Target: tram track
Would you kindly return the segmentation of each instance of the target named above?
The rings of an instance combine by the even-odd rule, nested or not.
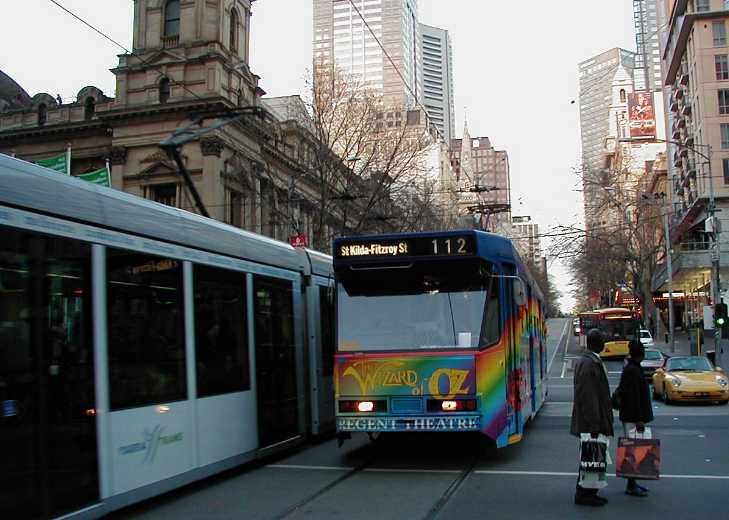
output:
[[[436,520],[443,509],[464,483],[473,472],[476,466],[479,457],[474,457],[472,461],[467,466],[453,481],[446,489],[438,500],[423,518],[423,520]]]
[[[351,469],[325,486],[301,500],[273,518],[276,520],[282,520],[290,517],[297,512],[334,488],[358,474],[363,472],[375,462],[376,456],[375,454],[363,463]]]

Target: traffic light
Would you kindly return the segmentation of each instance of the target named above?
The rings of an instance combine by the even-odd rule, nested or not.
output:
[[[723,303],[717,303],[714,307],[714,320],[717,327],[722,327],[726,326],[729,322],[728,310],[727,309],[727,304]]]

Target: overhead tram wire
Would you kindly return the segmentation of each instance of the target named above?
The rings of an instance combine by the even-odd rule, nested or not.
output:
[[[128,55],[133,56],[140,60],[144,65],[151,66],[152,64],[133,51],[131,51],[121,44],[70,10],[61,4],[56,0],[48,0],[52,3],[76,19],[101,36],[118,47],[125,51]],[[164,78],[170,81],[171,84],[182,88],[200,101],[208,102],[183,84],[176,81],[164,73],[160,72],[157,79]]]

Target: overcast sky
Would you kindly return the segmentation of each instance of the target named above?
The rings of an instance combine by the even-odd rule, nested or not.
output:
[[[512,1],[490,0],[419,0],[421,22],[450,30],[454,48],[454,76],[457,135],[462,133],[465,106],[472,136],[488,136],[495,148],[507,150],[510,156],[513,215],[531,215],[546,233],[557,224],[573,224],[583,219],[577,176],[572,172],[580,161],[578,105],[569,102],[578,98],[577,63],[612,47],[635,48],[631,0],[562,0],[547,2],[536,0]],[[33,95],[39,92],[61,95],[67,103],[86,85],[96,85],[108,95],[114,95],[114,76],[108,70],[117,64],[117,55],[123,51],[55,6],[50,0],[27,0],[15,3],[0,19],[0,68]],[[257,0],[253,7],[252,30],[252,70],[261,77],[261,85],[271,96],[301,94],[312,55],[312,0]],[[57,0],[127,48],[131,49],[133,0]],[[550,269],[563,295],[563,310],[570,310],[573,302],[569,295],[569,275],[564,266],[550,261]]]

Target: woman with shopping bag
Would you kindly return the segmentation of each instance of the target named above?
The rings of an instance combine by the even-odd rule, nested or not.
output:
[[[647,434],[646,424],[652,421],[654,417],[649,389],[641,364],[645,354],[644,347],[639,341],[633,340],[629,342],[629,357],[623,369],[619,385],[613,396],[613,406],[619,408],[619,417],[623,424],[625,438],[638,438],[651,437]],[[635,479],[628,477],[626,494],[639,497],[647,496],[648,491],[645,487],[638,485]],[[633,472],[626,471],[627,474],[638,472],[637,460]],[[622,469],[623,463],[620,459],[617,465]],[[633,456],[632,451],[628,449],[630,456]],[[624,460],[626,465],[630,460]]]

